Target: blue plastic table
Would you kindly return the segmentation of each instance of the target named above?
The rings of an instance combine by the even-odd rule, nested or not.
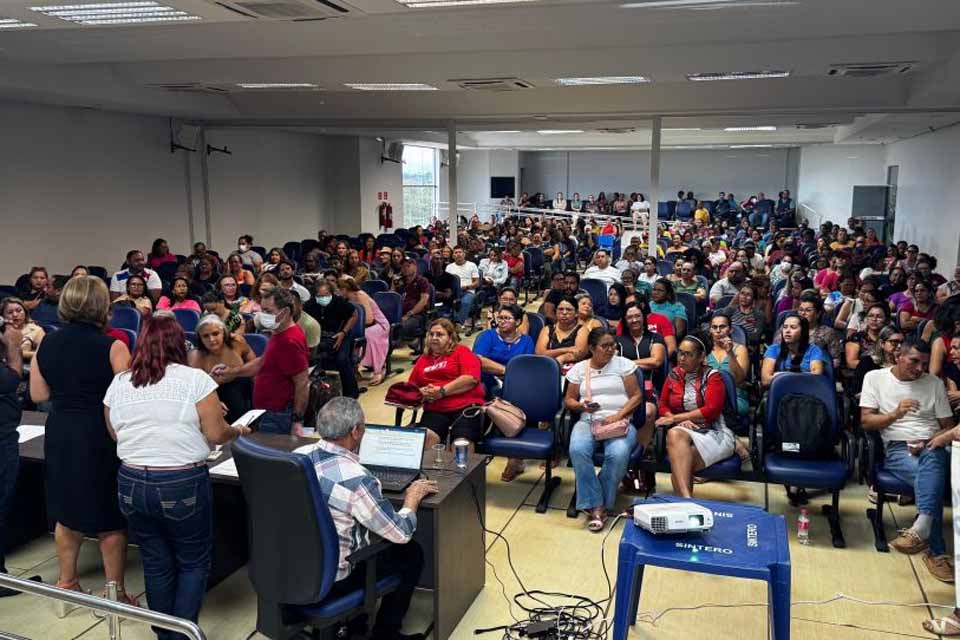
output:
[[[791,574],[786,526],[782,516],[770,514],[758,507],[706,500],[691,500],[714,511],[714,528],[706,534],[663,535],[655,536],[629,522],[625,525],[619,548],[613,640],[626,640],[628,626],[635,626],[644,569],[647,565],[734,577],[762,580],[768,583],[769,618],[775,640],[789,640],[790,633]],[[635,504],[688,501],[679,497],[663,496],[647,500],[638,500]]]

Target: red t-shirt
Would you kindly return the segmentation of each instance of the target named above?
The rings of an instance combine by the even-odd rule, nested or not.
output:
[[[484,388],[479,381],[481,377],[481,364],[479,358],[468,348],[458,343],[451,354],[442,356],[435,356],[425,353],[419,357],[411,373],[408,381],[419,387],[430,385],[443,386],[463,375],[469,375],[475,378],[478,382],[472,389],[464,393],[448,396],[432,402],[424,404],[424,409],[444,413],[459,411],[471,405],[483,404],[485,400]]]
[[[662,337],[675,336],[675,331],[673,325],[667,317],[661,314],[655,313],[649,313],[647,316],[647,330],[657,334]],[[624,323],[622,319],[616,326],[616,336],[624,335]]]
[[[814,285],[821,289],[825,288],[831,291],[836,291],[838,288],[840,278],[840,274],[827,269],[823,269],[817,273],[814,279]]]
[[[290,406],[294,398],[294,385],[292,377],[308,369],[308,349],[304,332],[298,325],[294,324],[287,329],[272,335],[263,354],[262,364],[254,382],[253,404],[254,408],[272,411],[284,411]]]
[[[122,342],[129,350],[130,348],[130,343],[128,335],[123,331],[116,329],[112,328],[108,328],[105,334],[110,337],[112,337]]]
[[[508,253],[504,257],[504,259],[507,264],[509,272],[513,275],[518,275],[514,271],[518,262],[522,267],[523,261],[523,256],[514,256]],[[522,273],[522,268],[521,268],[520,272]]]

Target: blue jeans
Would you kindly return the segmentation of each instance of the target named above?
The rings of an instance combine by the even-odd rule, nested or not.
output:
[[[627,470],[630,453],[636,441],[636,428],[630,424],[627,434],[621,438],[607,440],[599,443],[594,440],[588,419],[581,419],[573,426],[569,446],[569,454],[575,471],[577,498],[577,510],[591,509],[602,506],[608,511],[614,508],[618,487]],[[603,462],[599,475],[595,470],[593,459],[594,450],[598,447],[603,447]]]
[[[118,475],[118,490],[119,506],[140,546],[148,604],[152,610],[197,622],[211,566],[213,541],[211,484],[206,466],[183,470],[162,471],[145,471],[122,466]],[[186,638],[181,634],[153,627],[159,640],[180,640]]]
[[[455,319],[457,323],[464,324],[470,317],[476,294],[473,290],[470,290],[462,292],[460,300],[460,308],[456,315]]]
[[[19,468],[19,447],[17,430],[12,431],[14,432],[0,436],[0,572],[6,572],[5,557],[5,551],[7,524],[7,517],[14,498]]]
[[[905,442],[886,442],[884,468],[907,484],[911,484],[914,488],[918,514],[930,515],[933,521],[929,541],[929,548],[932,555],[941,555],[945,553],[945,546],[942,530],[942,520],[946,478],[950,472],[950,459],[949,446],[933,450],[923,449],[918,456],[910,455]]]
[[[272,433],[290,435],[292,428],[292,408],[289,408],[284,411],[279,412],[267,411],[260,417],[258,424],[257,431],[264,433]]]

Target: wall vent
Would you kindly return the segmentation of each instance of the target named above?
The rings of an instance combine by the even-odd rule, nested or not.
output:
[[[197,93],[226,94],[230,91],[224,87],[199,83],[159,83],[157,84],[148,84],[147,87],[171,92],[182,93]]]
[[[914,61],[908,61],[905,62],[863,63],[841,64],[835,64],[830,66],[827,75],[833,77],[870,78],[872,77],[903,74],[911,71],[918,64]]]
[[[488,78],[466,79],[454,79],[449,81],[466,90],[502,92],[523,90],[534,88],[534,84],[528,81],[518,78]]]

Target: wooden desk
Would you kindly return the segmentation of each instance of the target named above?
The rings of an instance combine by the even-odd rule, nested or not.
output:
[[[470,455],[466,470],[456,469],[449,453],[445,456],[445,465],[436,466],[431,453],[425,454],[424,473],[439,484],[439,492],[422,501],[418,514],[418,526],[414,538],[424,550],[425,562],[419,586],[433,592],[434,640],[447,640],[484,585],[485,577],[485,535],[480,523],[478,511],[485,513],[485,468],[482,455]],[[219,458],[210,463],[213,492],[214,532],[213,562],[207,588],[213,587],[246,564],[249,559],[246,506],[238,478],[216,474],[216,467],[231,458],[230,447],[226,446]],[[52,530],[44,509],[43,456],[43,436],[20,444],[21,468],[12,522],[10,549]],[[249,437],[258,444],[288,452],[312,443],[314,439],[280,435],[255,433]],[[46,414],[24,413],[21,423],[26,424],[45,424]],[[397,508],[403,503],[403,494],[385,493]]]

